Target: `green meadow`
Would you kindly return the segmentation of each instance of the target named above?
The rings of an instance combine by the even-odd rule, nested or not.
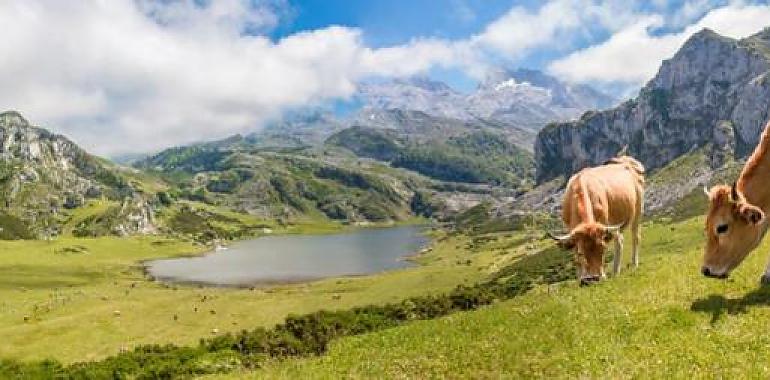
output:
[[[445,238],[430,252],[414,259],[422,265],[403,270],[386,272],[370,276],[329,279],[310,283],[261,288],[225,288],[171,285],[150,281],[144,274],[141,261],[152,259],[205,253],[206,248],[178,240],[156,237],[61,238],[51,241],[1,241],[0,247],[0,357],[29,361],[51,358],[67,363],[98,359],[146,343],[196,344],[200,338],[262,326],[272,326],[291,313],[300,314],[323,309],[345,309],[359,305],[394,302],[410,296],[445,292],[462,283],[475,283],[507,259],[491,252],[481,252],[470,257],[464,248],[469,243],[462,237]],[[310,225],[289,230],[294,233],[339,231],[341,227]]]
[[[702,218],[694,218],[678,224],[658,223],[645,225],[640,267],[595,286],[579,287],[575,281],[537,287],[527,294],[474,311],[459,313],[435,320],[417,321],[404,326],[364,335],[343,338],[333,342],[327,354],[298,360],[273,361],[258,371],[218,375],[211,378],[370,378],[375,377],[408,378],[710,378],[767,378],[770,374],[770,335],[766,334],[770,319],[770,290],[758,287],[770,244],[766,242],[726,281],[707,279],[699,274],[702,245]]]
[[[767,358],[770,336],[763,333],[770,322],[770,290],[758,287],[770,244],[765,243],[726,281],[703,278],[699,273],[702,245],[702,217],[695,217],[681,222],[647,221],[644,226],[640,268],[626,268],[620,276],[591,287],[580,287],[575,280],[537,286],[525,294],[472,311],[455,313],[435,320],[412,321],[398,327],[332,340],[327,352],[317,356],[262,361],[259,369],[242,370],[209,376],[213,378],[263,378],[478,377],[618,378],[769,377]],[[261,288],[224,288],[172,285],[150,281],[142,272],[142,260],[205,253],[204,247],[176,239],[156,237],[106,238],[87,239],[66,237],[50,241],[0,241],[0,357],[27,362],[50,358],[66,363],[98,360],[146,343],[195,345],[200,339],[282,322],[287,315],[308,313],[320,310],[343,310],[362,305],[396,303],[408,297],[446,293],[459,284],[470,285],[502,275],[530,259],[558,254],[539,230],[466,234],[433,231],[433,250],[414,258],[419,266],[367,276],[328,279],[310,283]],[[314,227],[307,231],[328,232],[344,227]]]

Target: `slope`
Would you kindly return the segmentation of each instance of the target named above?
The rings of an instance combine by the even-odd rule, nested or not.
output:
[[[345,148],[360,156],[388,162],[393,166],[405,168],[439,180],[457,182],[502,185],[522,190],[531,183],[533,163],[531,155],[527,152],[507,141],[504,136],[484,129],[447,133],[440,136],[429,136],[401,133],[391,129],[380,129],[355,126],[340,131],[326,140],[326,145]]]
[[[594,287],[580,288],[573,282],[541,287],[526,295],[477,311],[457,314],[437,320],[416,322],[402,327],[333,342],[328,354],[318,358],[273,363],[264,370],[248,374],[234,374],[229,377],[302,378],[378,377],[462,377],[633,378],[768,377],[770,369],[766,364],[770,340],[764,332],[770,320],[770,290],[757,288],[765,257],[761,254],[770,248],[768,241],[726,282],[705,279],[698,273],[701,251],[701,218],[696,218],[678,224],[646,223],[641,267]]]
[[[211,143],[169,149],[134,165],[139,168],[156,172],[174,185],[173,199],[196,201],[233,210],[266,219],[278,219],[282,224],[304,219],[329,219],[350,222],[388,222],[405,220],[415,215],[413,208],[430,205],[415,204],[413,200],[427,182],[423,179],[374,163],[365,163],[327,155],[323,152],[310,149],[261,149],[239,139],[230,145]]]
[[[0,201],[5,206],[0,213],[0,238],[7,239],[43,237],[51,237],[62,233],[66,226],[76,219],[84,205],[90,201],[110,203],[111,217],[102,224],[107,233],[126,234],[150,231],[154,229],[150,211],[156,191],[164,186],[152,178],[114,165],[102,159],[89,154],[65,137],[31,125],[18,112],[8,111],[0,114]]]
[[[683,187],[681,201],[666,208],[661,208],[643,224],[641,267],[635,270],[627,268],[619,276],[592,287],[579,287],[574,280],[548,285],[539,285],[530,292],[476,311],[459,313],[436,320],[414,322],[401,327],[333,341],[328,352],[320,357],[272,362],[262,370],[224,375],[220,378],[337,378],[341,377],[364,378],[386,375],[390,377],[576,378],[636,378],[767,377],[770,372],[764,361],[768,353],[768,338],[762,334],[770,320],[770,288],[759,288],[759,277],[763,270],[770,241],[765,241],[727,281],[708,279],[699,274],[703,243],[702,234],[704,198],[700,190]],[[508,273],[531,259],[536,260],[552,244],[536,229],[527,239],[505,232],[488,232],[484,229],[469,229],[467,238],[474,242],[472,252],[498,255],[502,261],[488,269],[492,273]],[[703,154],[696,152],[661,169],[649,178],[649,187],[662,188],[705,164]],[[734,164],[715,174],[710,181],[729,182],[737,175]],[[625,262],[629,261],[630,254],[628,245],[625,251]],[[522,249],[526,255],[515,256]]]

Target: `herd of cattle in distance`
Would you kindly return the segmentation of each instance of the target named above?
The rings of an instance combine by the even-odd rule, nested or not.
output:
[[[574,251],[578,279],[583,286],[600,281],[606,277],[604,270],[604,253],[610,243],[614,242],[613,276],[620,272],[623,246],[623,231],[630,226],[632,239],[632,263],[635,268],[639,262],[640,224],[642,216],[644,193],[644,167],[640,162],[628,155],[611,159],[601,166],[583,169],[568,180],[562,203],[562,219],[569,232],[562,234],[548,234],[563,248]],[[706,242],[701,272],[704,276],[724,279],[760,244],[768,228],[766,213],[770,208],[770,123],[768,123],[756,148],[745,164],[736,182],[731,185],[717,185],[710,189],[704,188],[709,204],[705,225]],[[761,278],[762,284],[770,284],[770,262]]]

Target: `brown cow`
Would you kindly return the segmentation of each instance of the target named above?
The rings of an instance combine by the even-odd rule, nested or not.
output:
[[[760,142],[744,166],[737,181],[732,186],[718,185],[706,191],[709,199],[709,209],[706,217],[705,228],[707,239],[701,272],[708,277],[727,278],[732,270],[736,267],[759,245],[768,228],[765,215],[770,209],[770,144],[770,123],[768,123],[761,137]],[[770,263],[760,281],[764,284],[770,283]]]
[[[604,251],[614,237],[616,250],[613,265],[613,274],[617,275],[620,271],[623,239],[622,234],[623,229],[630,225],[632,229],[633,257],[633,266],[638,267],[638,253],[640,238],[640,221],[642,213],[644,176],[644,167],[636,160],[627,155],[609,160],[605,165],[583,170],[572,176],[567,185],[562,205],[562,219],[571,232],[561,236],[550,235],[563,247],[569,249],[575,248],[575,259],[578,270],[578,278],[582,284],[589,284],[605,278],[604,267]]]

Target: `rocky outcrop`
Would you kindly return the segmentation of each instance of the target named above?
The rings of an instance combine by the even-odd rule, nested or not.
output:
[[[82,207],[88,199],[98,198],[131,205],[120,219],[120,233],[144,233],[153,231],[151,211],[148,199],[125,178],[117,167],[89,154],[65,137],[31,125],[17,111],[0,112],[0,201],[4,206],[0,214],[10,216],[24,226],[29,233],[23,236],[52,236],[61,232],[61,228],[71,210]],[[8,218],[0,218],[0,228],[4,228],[2,221]]]
[[[749,153],[756,144],[770,113],[770,27],[753,36],[740,40],[723,37],[707,29],[692,36],[672,58],[663,62],[656,76],[642,89],[637,97],[611,109],[599,112],[587,112],[577,121],[551,124],[539,132],[535,145],[538,183],[560,176],[567,176],[584,167],[600,164],[624,149],[651,170],[660,168],[680,156],[701,147],[708,147],[711,164],[717,166],[730,154],[742,157]]]

